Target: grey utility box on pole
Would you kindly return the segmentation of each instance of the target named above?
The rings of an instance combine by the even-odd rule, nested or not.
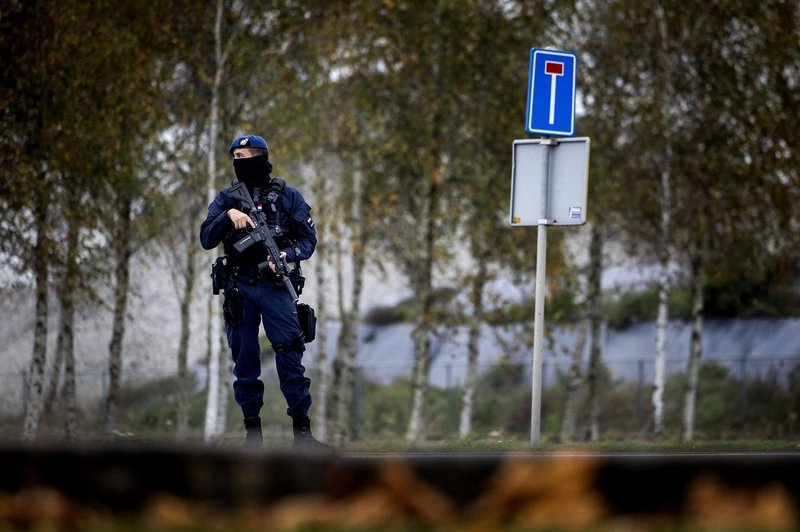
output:
[[[570,137],[572,138],[515,140],[513,144],[510,220],[512,226],[537,226],[540,220],[547,219],[546,225],[582,225],[586,223],[586,217],[590,142],[588,137]],[[548,196],[545,201],[547,213],[542,212],[542,190],[547,190]],[[549,164],[545,165],[541,159],[549,154]],[[550,180],[546,187],[541,186],[544,179]],[[543,175],[543,168],[548,168],[548,175]]]

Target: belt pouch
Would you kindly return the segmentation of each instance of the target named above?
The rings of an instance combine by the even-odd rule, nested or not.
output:
[[[305,343],[311,343],[315,338],[317,318],[316,318],[314,309],[306,303],[298,303],[296,305],[299,323],[303,334]]]

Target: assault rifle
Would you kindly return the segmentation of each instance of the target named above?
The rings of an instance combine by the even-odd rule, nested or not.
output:
[[[265,213],[257,208],[249,192],[244,184],[240,182],[227,190],[227,196],[232,199],[240,201],[249,212],[247,213],[255,224],[255,228],[245,227],[249,234],[234,244],[235,249],[240,253],[254,245],[261,244],[267,252],[270,260],[275,264],[277,276],[283,281],[293,301],[297,304],[299,297],[289,277],[290,269],[285,259],[280,257],[280,249],[276,242],[275,237],[281,229],[268,226]],[[267,260],[258,265],[259,270],[264,270],[270,267]]]

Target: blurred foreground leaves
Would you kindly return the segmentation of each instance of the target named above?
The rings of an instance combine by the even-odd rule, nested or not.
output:
[[[796,504],[786,487],[780,481],[733,485],[724,475],[698,468],[685,483],[676,483],[666,467],[649,479],[654,484],[666,481],[677,491],[672,498],[680,503],[666,511],[669,505],[651,504],[649,509],[628,507],[620,512],[619,494],[611,495],[600,479],[605,464],[601,458],[588,456],[541,458],[511,457],[504,459],[486,479],[478,496],[466,502],[425,480],[408,459],[392,458],[378,462],[368,483],[357,482],[358,470],[337,462],[326,492],[288,494],[264,503],[248,503],[228,509],[215,502],[200,502],[162,492],[153,493],[137,512],[120,511],[85,500],[80,502],[48,487],[27,488],[15,493],[0,492],[0,529],[67,530],[385,530],[518,530],[522,529],[605,530],[715,530],[720,529],[793,530],[799,525]],[[627,490],[634,499],[645,486],[617,484],[615,490]]]

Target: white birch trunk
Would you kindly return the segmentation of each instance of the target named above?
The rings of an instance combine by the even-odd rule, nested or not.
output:
[[[43,399],[43,408],[42,415],[43,419],[47,419],[53,411],[54,406],[62,385],[64,369],[64,344],[63,331],[60,329],[58,334],[54,356],[55,356],[50,372],[50,376],[47,380],[47,385],[46,392]],[[62,322],[64,313],[62,304],[60,321]]]
[[[412,377],[412,405],[408,428],[405,437],[407,441],[415,443],[421,440],[423,432],[423,415],[424,399],[427,386],[428,354],[430,341],[427,329],[427,324],[423,322],[418,322],[413,333],[415,350],[414,355],[414,363]]]
[[[207,380],[207,399],[204,426],[204,441],[211,441],[217,437],[219,392],[220,384],[220,355],[218,344],[215,340],[220,333],[219,312],[216,311],[216,301],[214,296],[209,294],[208,308],[209,324],[207,339],[208,367]]]
[[[590,320],[585,320],[577,326],[579,329],[578,336],[573,353],[567,381],[567,392],[562,420],[562,424],[560,432],[560,438],[561,442],[573,441],[576,434],[582,384],[583,383],[581,368],[583,356],[590,327]]]
[[[42,407],[44,371],[46,364],[47,338],[48,328],[48,270],[47,261],[49,250],[49,240],[46,234],[47,222],[47,209],[46,198],[37,196],[36,207],[36,216],[38,232],[36,243],[34,247],[33,266],[35,281],[35,316],[34,339],[31,363],[26,376],[26,392],[25,413],[23,431],[23,440],[30,442],[36,439]]]
[[[477,231],[470,231],[470,246],[473,257],[478,263],[478,270],[473,280],[471,298],[473,314],[469,322],[468,345],[468,364],[462,398],[462,407],[460,415],[459,432],[459,438],[466,438],[471,432],[471,425],[474,407],[474,401],[477,383],[477,367],[481,326],[483,319],[483,299],[487,274],[487,264],[491,257],[487,244],[481,234]],[[475,137],[475,150],[477,154],[477,163],[480,176],[486,175],[486,159],[484,147],[484,125],[486,121],[486,89],[487,81],[486,76],[480,74],[479,95],[479,106],[476,124],[478,128]],[[479,219],[485,216],[484,210],[476,205],[472,220],[472,224],[477,227]],[[487,24],[481,24],[481,38],[486,38]]]
[[[434,206],[436,190],[436,186],[433,182],[426,200],[428,204],[424,225],[423,243],[425,243],[423,255],[420,259],[421,268],[414,282],[415,288],[414,293],[419,302],[417,321],[412,335],[414,342],[414,360],[412,374],[412,401],[408,427],[405,437],[407,441],[414,443],[419,442],[422,438],[424,430],[423,423],[423,412],[428,381],[430,338],[429,333],[431,325],[433,257],[434,227]]]
[[[73,220],[70,224],[67,236],[67,246],[66,265],[64,279],[64,289],[62,295],[62,321],[59,335],[63,351],[64,371],[64,385],[62,389],[62,397],[64,408],[65,435],[68,441],[74,440],[77,435],[77,417],[74,330],[75,324],[75,306],[79,272],[77,262],[79,231],[77,222]],[[129,211],[123,208],[123,215],[129,215]],[[129,224],[123,223],[123,231]],[[127,238],[123,238],[123,242],[127,242]]]
[[[660,435],[663,430],[663,394],[665,385],[666,361],[665,345],[666,341],[666,332],[668,313],[666,299],[667,299],[668,289],[663,278],[659,284],[659,291],[658,295],[659,299],[658,313],[656,325],[656,352],[654,374],[654,389],[652,397],[652,402],[654,415],[653,422],[653,430],[656,435]]]
[[[436,223],[439,212],[440,196],[439,192],[440,180],[448,171],[446,162],[443,158],[440,149],[443,136],[441,128],[443,111],[440,106],[434,106],[430,121],[431,137],[435,142],[432,160],[437,161],[437,168],[431,168],[430,175],[425,176],[424,209],[418,228],[421,228],[420,239],[422,252],[418,257],[412,257],[412,264],[407,268],[419,306],[415,328],[412,334],[414,341],[414,367],[412,371],[412,402],[408,427],[405,437],[408,442],[416,443],[422,439],[424,432],[424,408],[430,364],[430,333],[433,329],[433,281],[434,247],[436,236]],[[437,31],[433,49],[433,55],[431,63],[431,76],[433,80],[433,94],[441,94],[443,82],[441,68],[443,57],[443,35]],[[434,16],[434,23],[438,28],[443,16],[443,9],[439,5]]]
[[[684,400],[683,423],[683,441],[689,441],[693,440],[696,402],[700,363],[703,347],[703,319],[702,312],[704,304],[703,291],[703,270],[699,259],[695,259],[692,270],[693,276],[692,284],[693,292],[692,319],[692,326],[690,350],[687,372],[687,382]]]
[[[337,343],[336,357],[333,363],[333,390],[331,407],[333,414],[332,427],[335,445],[339,446],[346,439],[347,423],[347,406],[346,393],[347,387],[344,381],[347,372],[344,367],[345,361],[343,354],[342,343],[347,334],[346,330],[348,326],[347,315],[345,310],[343,278],[342,253],[341,246],[337,245],[335,249],[335,267],[337,283],[337,302],[341,326]]]
[[[186,247],[187,261],[184,276],[183,292],[180,304],[180,333],[177,357],[178,395],[177,424],[176,430],[178,439],[185,439],[188,435],[189,429],[188,416],[189,404],[188,347],[190,332],[190,317],[192,298],[195,286],[196,274],[196,245],[193,243]]]
[[[62,397],[64,408],[64,422],[66,441],[73,441],[77,435],[76,377],[76,368],[74,342],[74,318],[75,314],[74,301],[74,291],[70,290],[65,305],[64,322],[62,326],[64,333],[64,385],[62,389]]]
[[[663,431],[663,396],[666,379],[666,337],[668,322],[668,299],[670,287],[669,271],[670,255],[669,247],[671,202],[670,193],[670,172],[666,170],[661,173],[661,234],[660,269],[658,283],[658,311],[656,325],[656,351],[654,377],[654,388],[652,399],[654,416],[653,421],[653,430],[656,435],[661,435]]]
[[[315,277],[317,281],[317,301],[316,305],[317,325],[316,343],[317,347],[317,364],[319,368],[319,382],[316,395],[316,413],[314,425],[314,431],[319,439],[323,441],[327,440],[328,428],[328,396],[331,378],[328,361],[327,342],[326,298],[324,288],[326,284],[325,273],[325,264],[327,247],[325,243],[325,230],[327,225],[323,219],[328,212],[323,212],[316,222],[316,226],[318,242],[315,251]],[[313,184],[314,193],[317,203],[321,206],[327,196],[326,185],[327,181],[320,172],[316,177]]]
[[[668,263],[662,261],[658,284],[658,311],[656,325],[656,351],[654,377],[654,388],[652,400],[654,414],[653,428],[655,435],[660,435],[663,430],[663,395],[666,377],[666,332],[668,321],[668,304],[669,284]]]
[[[599,392],[599,375],[601,360],[600,329],[601,311],[600,307],[603,242],[601,230],[597,225],[593,225],[591,233],[590,252],[590,268],[588,284],[588,297],[590,340],[589,381],[589,428],[591,441],[598,441],[600,437],[599,420],[600,401]]]
[[[478,260],[478,270],[472,284],[472,300],[473,314],[469,322],[468,345],[468,361],[466,378],[462,398],[462,407],[460,415],[459,432],[459,438],[466,438],[471,432],[471,425],[477,381],[477,366],[479,351],[480,330],[483,317],[483,296],[486,274],[486,260]]]
[[[316,339],[317,345],[317,364],[319,368],[319,384],[317,388],[316,399],[317,409],[314,429],[318,439],[323,441],[327,440],[328,416],[328,393],[330,385],[330,373],[328,365],[327,340],[327,321],[325,317],[326,305],[326,300],[323,287],[325,283],[324,272],[325,249],[323,245],[317,244],[316,255],[315,273],[318,288],[316,313],[318,318]],[[322,232],[319,221],[317,224],[318,235],[321,240]]]
[[[670,289],[669,268],[671,256],[670,248],[671,228],[671,167],[672,163],[671,132],[668,127],[665,133],[666,143],[660,176],[660,201],[661,205],[659,266],[658,295],[659,300],[656,327],[656,353],[654,367],[654,389],[652,397],[653,411],[653,432],[659,437],[663,431],[663,396],[666,379],[666,337],[668,321],[668,298]],[[665,106],[673,105],[672,73],[675,69],[674,64],[675,59],[667,51],[670,42],[667,26],[666,16],[663,6],[655,5],[658,28],[663,48],[659,58],[665,86]],[[672,119],[668,109],[666,109],[667,120],[671,123]]]
[[[60,307],[59,312],[59,320],[58,331],[55,349],[53,366],[47,383],[46,392],[43,397],[43,403],[40,421],[46,424],[53,414],[58,417],[62,416],[63,412],[54,407],[60,406],[58,400],[63,394],[63,388],[62,384],[65,362],[64,361],[68,334],[66,324],[69,320],[68,316],[69,312],[67,300],[68,296],[64,280],[62,279],[57,289],[57,295]]]
[[[219,300],[210,292],[208,310],[209,315],[208,348],[208,388],[204,432],[204,441],[211,441],[219,436],[219,418],[220,376],[221,354],[219,338],[222,333],[222,319]],[[208,130],[207,187],[207,195],[209,204],[213,201],[217,193],[217,170],[216,147],[219,117],[219,96],[225,57],[222,52],[222,32],[223,0],[218,0],[214,29],[215,55],[216,68],[211,90],[211,95]]]
[[[233,377],[233,363],[232,359],[227,352],[228,347],[226,331],[221,330],[217,340],[219,345],[218,350],[220,354],[220,374],[219,378],[220,384],[218,392],[219,394],[217,407],[218,411],[216,419],[216,433],[217,437],[221,437],[225,432],[227,424],[228,407],[231,396]]]
[[[351,439],[351,423],[353,408],[353,396],[354,374],[353,361],[350,355],[354,350],[349,345],[354,335],[353,330],[354,326],[351,315],[342,319],[342,326],[337,344],[337,360],[340,360],[338,380],[338,400],[336,404],[336,416],[334,440],[336,447],[346,444]]]
[[[336,416],[336,425],[335,444],[340,445],[347,443],[352,437],[350,426],[351,416],[355,406],[354,399],[355,375],[357,359],[357,341],[361,294],[363,287],[363,271],[365,262],[366,236],[363,230],[362,218],[365,203],[361,172],[354,172],[353,195],[357,198],[352,206],[353,232],[349,246],[353,277],[350,299],[350,309],[346,312],[343,298],[341,273],[339,276],[340,294],[340,314],[342,318],[342,326],[337,347],[337,360],[341,361],[339,366],[340,374],[338,380],[339,389]],[[337,258],[341,272],[341,253]]]
[[[117,415],[122,376],[122,349],[125,330],[125,323],[129,285],[129,265],[132,252],[129,240],[131,225],[131,201],[125,197],[121,197],[120,202],[118,226],[115,231],[116,235],[115,250],[116,257],[115,274],[115,292],[112,331],[112,335],[109,345],[109,386],[106,400],[105,417],[105,429],[110,432],[115,430],[117,425]]]

